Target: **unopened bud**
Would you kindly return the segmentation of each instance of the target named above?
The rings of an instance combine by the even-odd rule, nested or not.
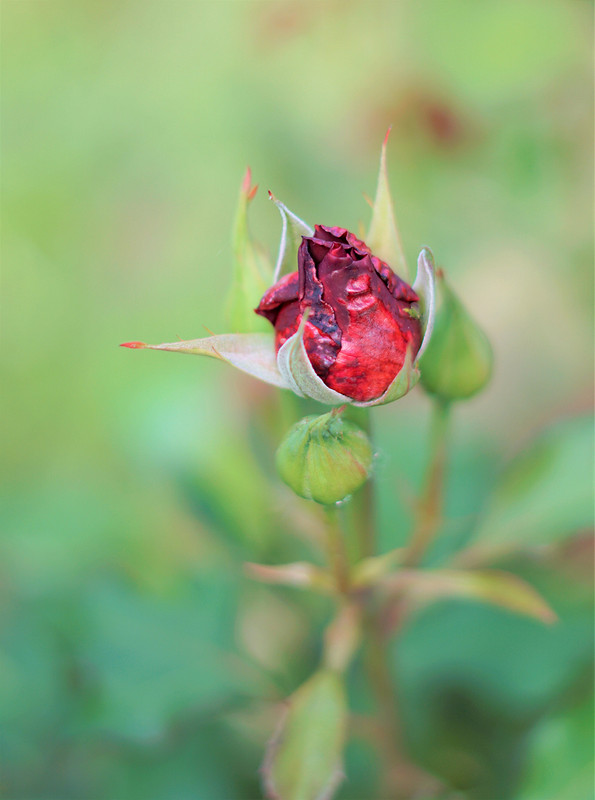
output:
[[[486,335],[469,314],[461,302],[440,274],[439,284],[442,297],[442,301],[436,315],[432,337],[420,361],[421,383],[427,391],[445,401],[449,401],[468,398],[480,391],[487,383],[491,375],[493,360],[492,348]]]
[[[291,428],[278,449],[276,460],[279,473],[284,482],[300,496],[322,504],[331,505],[344,499],[362,485],[368,478],[373,458],[372,447],[365,433],[354,424],[343,419],[339,410],[335,409],[321,416],[307,416]]]

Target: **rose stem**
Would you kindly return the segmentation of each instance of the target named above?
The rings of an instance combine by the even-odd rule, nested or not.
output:
[[[374,486],[372,478],[369,478],[361,489],[357,493],[352,502],[352,521],[356,531],[358,555],[358,559],[368,558],[375,555],[375,509]],[[373,443],[371,414],[369,409],[348,406],[345,416],[360,427]]]
[[[389,668],[386,641],[377,609],[368,605],[365,626],[368,636],[365,660],[371,688],[376,700],[380,725],[383,733],[381,738],[382,756],[385,764],[384,791],[387,797],[406,797],[414,790],[417,777],[416,770],[404,755],[396,691]],[[352,521],[358,541],[359,559],[376,556],[375,518],[375,500],[373,479],[371,477],[353,499]],[[363,429],[373,443],[371,414],[370,410],[349,406],[347,412],[348,417]]]
[[[445,474],[446,468],[448,431],[450,416],[450,404],[444,401],[434,400],[430,438],[430,457],[426,475],[424,488],[419,501],[416,524],[404,561],[404,565],[411,566],[419,564],[431,543],[441,524],[444,495]]]
[[[345,548],[345,544],[343,532],[341,528],[339,517],[339,509],[335,506],[324,506],[327,525],[326,526],[326,537],[327,557],[334,576],[338,592],[345,595],[349,592],[350,586],[349,566]]]
[[[376,698],[379,720],[384,734],[382,738],[382,755],[385,765],[382,797],[403,799],[414,796],[424,778],[423,773],[409,761],[404,748],[402,730],[399,718],[399,706],[394,679],[389,668],[386,640],[378,614],[369,614],[367,621],[369,640],[367,654],[367,668],[371,686]],[[398,635],[398,630],[391,635]]]

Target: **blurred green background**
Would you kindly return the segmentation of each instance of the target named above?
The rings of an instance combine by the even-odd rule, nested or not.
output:
[[[495,345],[496,371],[488,392],[456,410],[445,531],[430,558],[436,564],[475,538],[532,546],[532,551],[499,562],[536,585],[561,617],[553,627],[484,606],[454,601],[433,605],[409,623],[393,657],[409,747],[419,763],[467,796],[491,800],[582,800],[592,797],[589,693],[592,644],[590,525],[592,474],[592,62],[592,5],[581,0],[244,2],[4,0],[2,7],[2,257],[3,471],[0,556],[0,790],[13,800],[224,800],[260,797],[258,768],[279,700],[295,689],[318,664],[320,631],[331,610],[323,600],[254,585],[242,573],[243,560],[276,563],[298,557],[318,558],[309,504],[293,499],[273,474],[273,442],[263,422],[276,393],[216,362],[117,349],[121,340],[168,341],[226,331],[223,307],[231,272],[230,232],[242,173],[249,163],[261,188],[251,208],[252,231],[275,253],[281,220],[265,194],[269,188],[307,221],[356,229],[369,215],[361,193],[373,194],[380,143],[390,123],[389,170],[404,244],[410,261],[427,244]],[[426,456],[428,401],[418,388],[398,403],[374,410],[382,551],[403,543],[411,527],[406,497],[419,486]],[[343,799],[374,796],[375,755],[357,738],[349,747]],[[349,690],[354,707],[364,702],[356,680]]]

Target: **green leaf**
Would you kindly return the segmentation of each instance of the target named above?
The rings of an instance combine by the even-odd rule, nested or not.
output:
[[[269,198],[275,203],[282,217],[282,232],[278,256],[273,276],[272,283],[276,283],[283,274],[294,272],[297,268],[297,252],[303,236],[311,237],[314,233],[313,229],[290,210],[269,191]]]
[[[515,459],[502,474],[476,535],[475,543],[468,552],[496,552],[519,547],[552,544],[593,525],[593,424],[590,416],[564,422],[547,431]]]
[[[366,239],[366,243],[374,254],[390,265],[397,274],[407,281],[409,273],[397,226],[395,220],[388,179],[386,160],[386,149],[390,128],[386,135],[382,146],[377,187],[371,223]]]
[[[550,800],[592,800],[594,767],[593,760],[593,700],[592,695],[586,702],[582,700],[573,707],[546,719],[533,734],[530,749],[530,755],[527,773],[518,794],[518,800],[541,800],[546,797]],[[556,764],[556,769],[552,771],[552,764]]]
[[[518,614],[532,617],[546,623],[552,623],[558,618],[538,592],[522,579],[510,573],[496,570],[445,570],[402,570],[385,583],[395,591],[404,596],[415,604],[423,604],[446,598],[459,597],[486,603],[504,608]]]
[[[257,186],[251,188],[251,171],[248,167],[242,184],[233,231],[233,268],[232,283],[227,302],[228,316],[233,330],[240,333],[264,331],[268,330],[268,322],[253,312],[270,284],[272,272],[270,265],[261,248],[253,242],[249,232],[247,216],[248,207],[256,192]]]
[[[267,383],[282,388],[290,388],[279,371],[275,354],[274,333],[265,333],[227,334],[215,335],[205,338],[153,345],[140,342],[132,342],[121,345],[135,349],[151,349],[201,355],[225,361],[239,369]]]
[[[343,778],[342,760],[348,714],[344,684],[338,673],[330,670],[319,670],[290,697],[288,708],[277,731],[269,743],[263,766],[264,785],[267,797],[276,800],[322,800],[331,798]]]

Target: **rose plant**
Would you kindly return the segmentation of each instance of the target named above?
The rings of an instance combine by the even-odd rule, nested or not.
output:
[[[439,783],[409,761],[387,664],[387,643],[404,619],[422,605],[444,597],[473,598],[551,623],[555,614],[531,586],[512,574],[479,566],[465,569],[458,565],[427,569],[423,559],[441,526],[449,413],[452,405],[483,389],[490,377],[492,356],[488,340],[450,288],[443,281],[441,306],[436,310],[434,260],[426,246],[419,253],[416,279],[409,285],[407,266],[394,216],[387,175],[385,137],[370,228],[363,239],[343,227],[307,224],[270,194],[282,217],[282,235],[274,271],[248,233],[247,209],[256,192],[248,170],[242,186],[234,231],[234,280],[229,303],[232,332],[203,338],[156,345],[128,341],[124,347],[182,352],[220,359],[267,383],[334,408],[296,422],[280,444],[276,460],[281,478],[299,495],[323,510],[327,564],[324,568],[309,562],[246,565],[247,573],[256,580],[305,589],[335,598],[336,611],[324,634],[320,668],[294,692],[281,709],[278,727],[271,737],[262,768],[265,796],[285,800],[331,798],[343,779],[343,753],[349,730],[347,675],[361,649],[367,653],[369,687],[376,698],[377,719],[372,731],[384,758],[382,797],[434,796]],[[420,379],[434,406],[429,462],[423,490],[416,504],[416,525],[407,547],[380,554],[375,551],[373,502],[370,479],[374,472],[368,422],[371,407],[398,400],[415,386]]]
[[[433,255],[427,247],[419,253],[417,275],[412,287],[396,274],[387,262],[406,268],[392,214],[392,205],[387,186],[385,141],[382,152],[378,194],[367,245],[345,229],[316,225],[314,230],[269,193],[281,213],[283,225],[280,247],[272,285],[264,294],[255,311],[274,325],[275,333],[238,332],[156,345],[128,341],[122,347],[175,351],[219,358],[266,382],[329,405],[351,404],[364,407],[388,403],[405,395],[419,380],[419,361],[430,340],[435,310],[435,281]],[[254,196],[248,172],[242,188],[241,211]],[[297,259],[297,269],[280,277],[289,265],[294,266]],[[250,288],[242,286],[246,304],[250,297]],[[242,251],[255,252],[244,244]]]

